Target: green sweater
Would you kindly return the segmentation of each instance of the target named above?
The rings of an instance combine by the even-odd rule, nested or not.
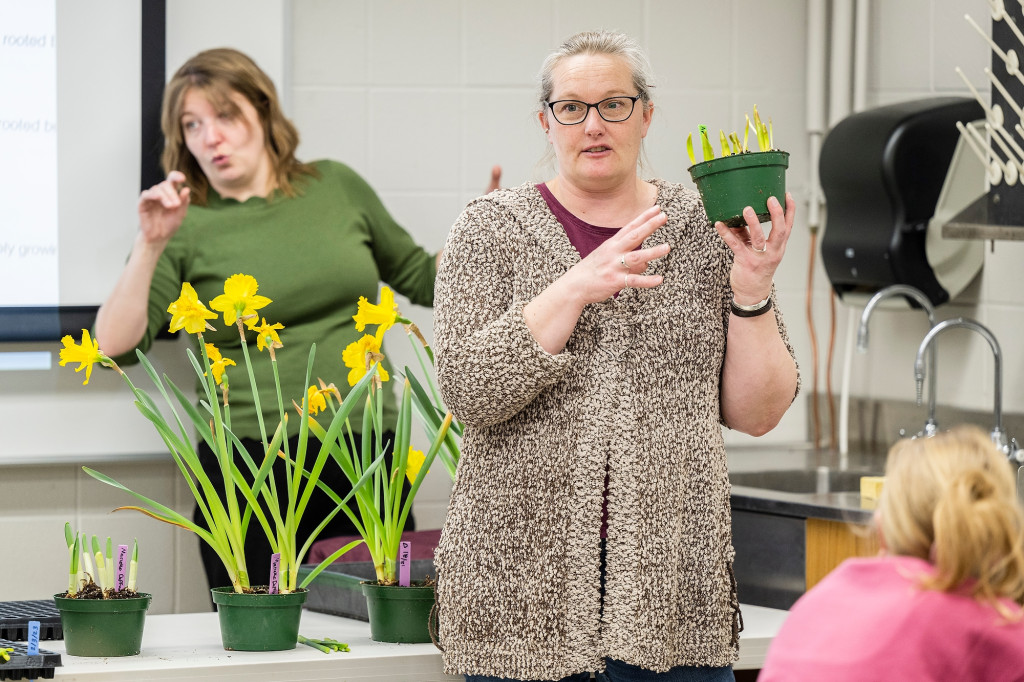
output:
[[[278,192],[271,199],[251,198],[243,202],[223,198],[211,189],[208,206],[191,206],[183,223],[158,262],[149,294],[148,328],[138,347],[146,351],[159,331],[169,326],[168,305],[179,297],[183,281],[191,283],[204,305],[223,292],[225,278],[238,273],[253,275],[259,284],[259,293],[274,301],[257,312],[271,324],[282,323],[285,327],[278,331],[283,345],[276,353],[286,411],[294,412],[291,401],[301,404],[309,349],[314,341],[317,347],[311,382],[320,378],[346,392],[348,370],[341,359],[344,347],[362,337],[353,320],[360,295],[375,303],[381,280],[416,304],[432,306],[435,274],[435,257],[416,244],[408,233],[391,217],[371,187],[356,172],[339,162],[321,161],[315,164],[320,176],[302,178],[296,183],[301,196],[291,199]],[[226,326],[222,316],[210,323],[218,329],[203,336],[238,365],[228,368],[232,429],[239,437],[261,438],[258,422],[236,325]],[[269,354],[257,351],[254,333],[246,335],[269,437],[279,422],[275,384]],[[397,414],[394,389],[385,391],[384,424],[394,424]],[[289,417],[289,432],[297,433],[299,420]],[[129,362],[136,357],[131,353],[115,360]],[[351,420],[354,429],[361,428],[360,419]]]

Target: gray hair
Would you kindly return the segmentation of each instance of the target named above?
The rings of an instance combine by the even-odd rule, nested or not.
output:
[[[540,83],[540,107],[543,112],[552,94],[554,85],[552,74],[554,69],[563,59],[583,54],[588,55],[606,55],[618,57],[625,60],[630,69],[634,86],[646,107],[650,102],[650,90],[653,86],[650,63],[644,52],[632,38],[622,33],[602,30],[581,32],[570,37],[546,58],[542,65],[539,77]]]
[[[618,57],[624,60],[629,67],[632,77],[633,84],[644,105],[645,111],[650,105],[650,89],[654,87],[651,67],[647,56],[635,41],[624,33],[602,30],[580,32],[570,37],[548,56],[543,63],[539,74],[540,90],[540,113],[546,114],[547,104],[551,97],[554,85],[552,73],[555,67],[564,59],[582,54],[591,55],[606,55]],[[536,165],[534,171],[537,178],[554,159],[554,152],[549,145],[543,157]],[[638,165],[641,171],[648,165],[645,148],[641,142],[640,154]]]

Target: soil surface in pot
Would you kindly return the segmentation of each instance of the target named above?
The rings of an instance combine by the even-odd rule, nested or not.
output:
[[[126,588],[118,591],[111,588],[104,590],[90,579],[90,582],[81,589],[75,595],[70,595],[66,592],[59,595],[60,597],[74,599],[133,599],[141,596],[137,591]]]

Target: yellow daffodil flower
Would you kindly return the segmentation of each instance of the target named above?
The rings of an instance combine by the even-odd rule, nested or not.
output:
[[[250,325],[250,327],[257,335],[257,347],[261,352],[265,348],[271,346],[275,348],[279,348],[283,346],[276,330],[283,329],[284,325],[280,323],[276,323],[272,325],[268,324],[264,317],[261,325]]]
[[[368,353],[383,358],[380,352],[382,333],[379,329],[377,336],[365,335],[360,339],[348,345],[343,352],[343,361],[350,370],[348,377],[348,383],[353,387],[368,371],[366,357]],[[379,377],[382,382],[390,379],[388,374],[382,366],[379,371]]]
[[[166,311],[172,315],[169,331],[174,332],[184,328],[188,334],[199,334],[208,327],[206,320],[216,319],[217,315],[208,310],[198,299],[196,292],[190,283],[184,281],[179,299],[170,304]]]
[[[312,416],[316,416],[320,411],[328,409],[325,396],[323,392],[315,386],[309,386],[307,394],[307,399],[309,406],[309,414]]]
[[[210,302],[210,308],[223,313],[225,324],[234,324],[238,318],[244,318],[254,314],[259,309],[272,302],[268,297],[257,295],[258,284],[253,276],[241,274],[234,274],[225,281],[224,294],[218,296]]]
[[[60,351],[60,358],[59,365],[64,366],[69,362],[76,362],[80,364],[74,371],[78,372],[85,369],[86,373],[83,385],[88,385],[91,376],[92,368],[94,363],[108,364],[112,361],[99,350],[97,342],[91,338],[87,330],[83,328],[81,344],[76,345],[72,336],[68,335],[62,338],[63,347]]]
[[[415,450],[410,446],[408,454],[407,463],[406,474],[410,484],[414,483],[425,460],[425,454],[421,451]]]
[[[392,290],[384,285],[381,290],[380,304],[372,304],[364,297],[359,297],[357,313],[353,318],[356,323],[356,331],[364,331],[367,324],[374,325],[380,325],[379,334],[393,326],[398,317],[398,313]]]
[[[214,379],[217,385],[221,385],[223,377],[226,367],[231,366],[236,366],[236,364],[232,359],[222,357],[220,351],[211,343],[206,343],[205,345],[208,358],[209,358]]]

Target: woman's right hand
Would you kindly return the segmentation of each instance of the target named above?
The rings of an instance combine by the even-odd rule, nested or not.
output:
[[[644,274],[650,261],[667,255],[671,247],[665,242],[648,248],[640,248],[644,240],[667,223],[667,216],[655,205],[629,223],[569,270],[524,307],[525,322],[540,346],[549,353],[556,354],[561,352],[574,329],[585,306],[605,300],[625,288],[651,288],[662,284],[663,276]]]
[[[663,257],[669,252],[669,244],[663,243],[647,248],[639,248],[645,240],[667,222],[667,218],[657,205],[648,209],[620,230],[572,268],[567,275],[575,280],[573,288],[582,296],[584,305],[605,300],[625,288],[652,288],[662,283],[662,275],[643,275],[650,261]]]
[[[177,231],[184,219],[190,200],[190,189],[184,186],[185,176],[179,171],[171,171],[165,180],[143,191],[140,195],[138,203],[138,212],[140,224],[140,236],[147,244],[164,246]]]

